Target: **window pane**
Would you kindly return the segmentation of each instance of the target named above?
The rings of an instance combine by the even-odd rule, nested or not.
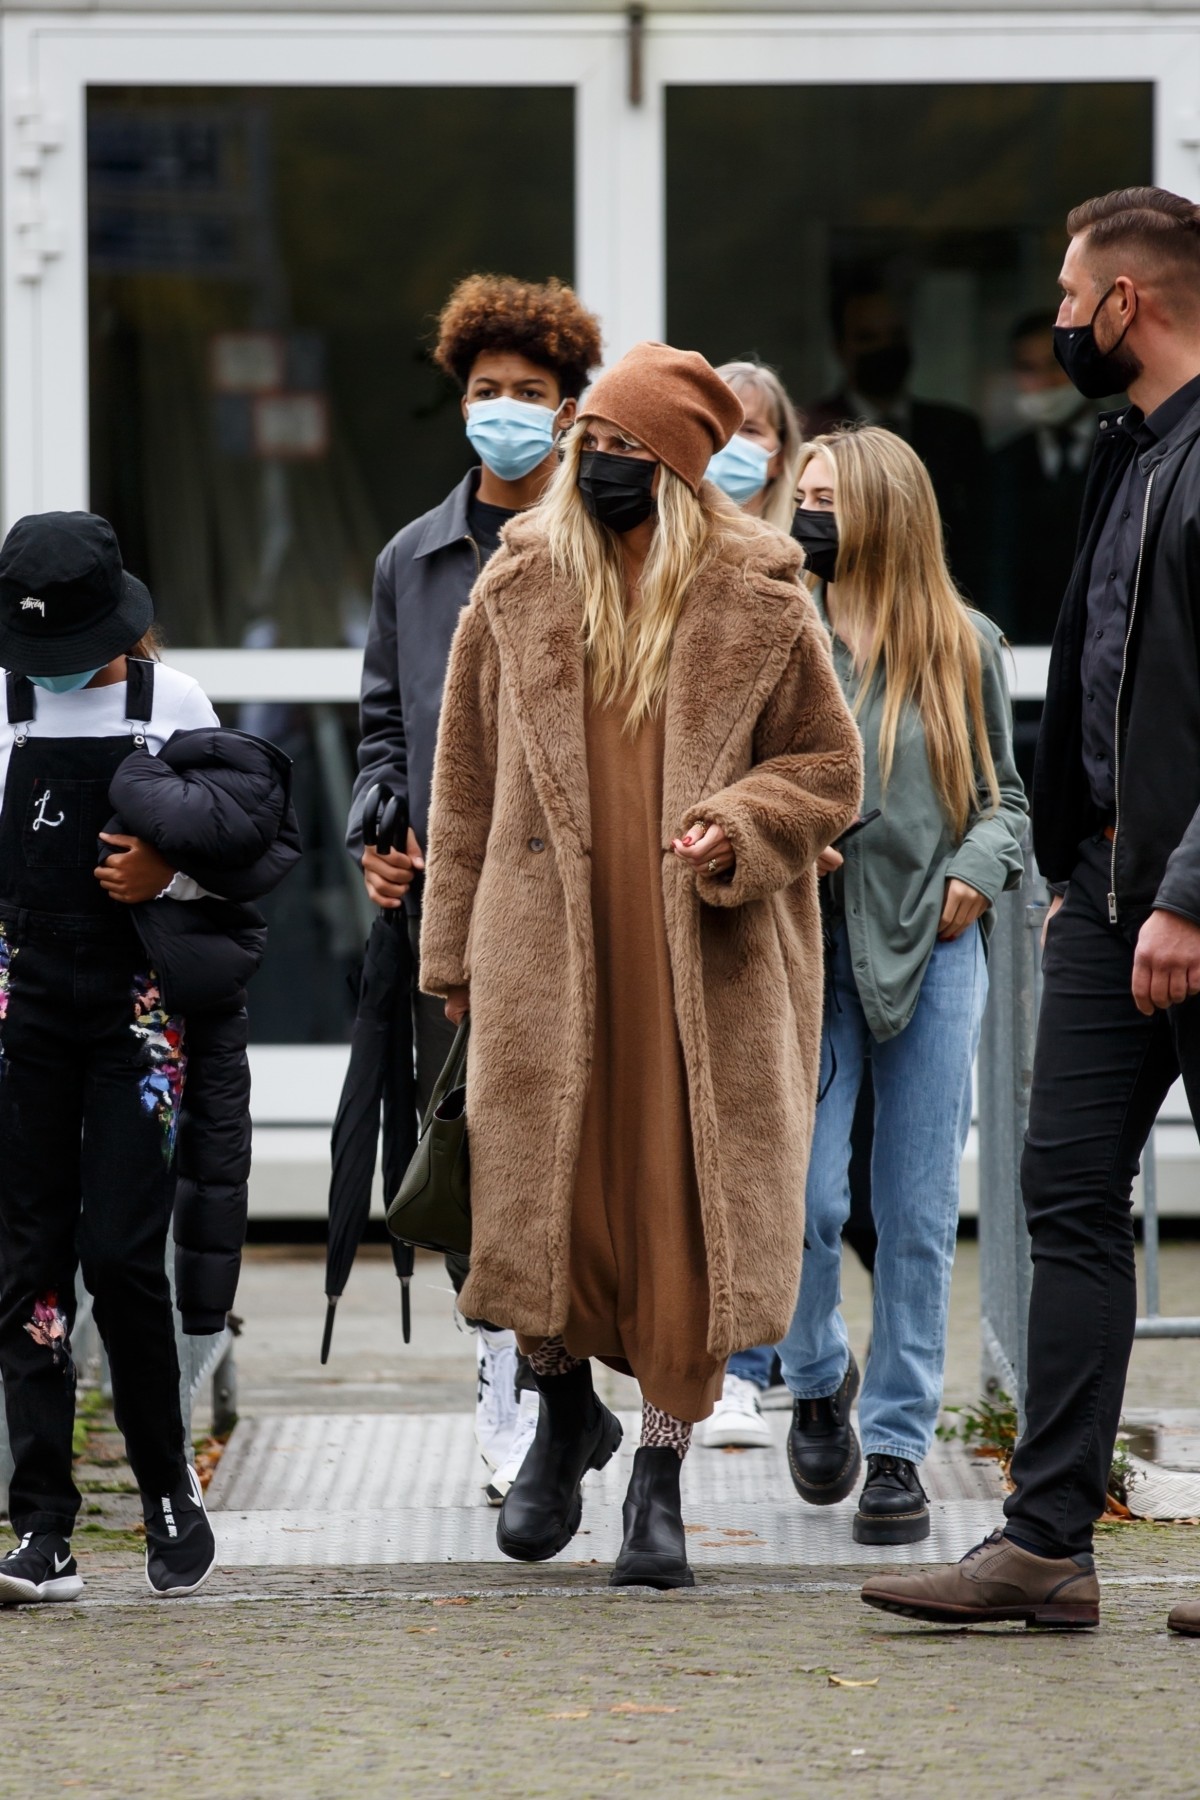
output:
[[[753,352],[777,366],[813,428],[850,416],[876,416],[908,435],[931,469],[947,525],[951,559],[961,583],[1021,642],[1048,642],[1069,566],[1095,408],[1060,418],[1066,400],[1033,402],[1050,422],[1036,430],[1019,389],[1044,391],[1060,378],[1049,353],[1067,210],[1089,196],[1153,178],[1153,93],[1149,84],[1049,84],[675,88],[668,95],[668,331],[672,341],[700,348],[716,362]],[[1013,327],[1040,312],[1019,345]]]
[[[461,476],[467,457],[457,396],[426,355],[436,313],[455,279],[476,267],[571,279],[573,266],[573,95],[570,89],[387,89],[359,90],[92,90],[88,99],[92,506],[115,522],[128,565],[149,582],[171,642],[183,646],[335,645],[363,641],[374,556],[401,524],[436,503]],[[513,169],[537,169],[537,204],[514,196]]]

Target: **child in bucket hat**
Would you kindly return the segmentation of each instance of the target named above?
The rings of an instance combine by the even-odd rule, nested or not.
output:
[[[145,839],[112,829],[114,783],[172,742],[230,738],[195,681],[155,661],[152,596],[124,567],[113,527],[93,514],[56,512],[20,519],[0,547],[0,959],[0,1366],[13,1462],[8,1514],[20,1543],[0,1564],[0,1605],[76,1599],[83,1585],[69,1542],[81,1499],[71,1477],[76,1378],[71,1349],[77,1267],[81,1268],[109,1359],[117,1414],[143,1501],[149,1585],[161,1596],[193,1593],[215,1565],[215,1547],[196,1474],[185,1454],[174,1321],[164,1255],[177,1180],[176,1146],[189,1051],[188,1031],[142,945],[139,912],[176,899],[204,907],[205,892]],[[160,810],[169,772],[155,786]],[[177,909],[186,927],[192,904]]]

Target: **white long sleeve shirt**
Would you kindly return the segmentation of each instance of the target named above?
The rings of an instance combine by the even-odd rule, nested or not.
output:
[[[131,728],[126,718],[126,685],[122,681],[98,688],[86,688],[61,696],[36,687],[36,717],[20,729],[33,738],[110,737],[128,734]],[[145,725],[146,747],[156,755],[176,731],[216,726],[221,722],[200,686],[190,677],[162,664],[155,664],[153,716]],[[3,703],[4,671],[0,669],[0,796],[6,793],[8,771],[16,729],[7,719],[7,710]],[[200,898],[206,891],[188,877],[178,873],[163,894],[182,900]]]

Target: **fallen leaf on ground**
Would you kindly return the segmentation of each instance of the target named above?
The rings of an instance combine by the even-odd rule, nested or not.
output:
[[[680,1710],[679,1706],[667,1705],[646,1705],[630,1702],[624,1702],[613,1705],[609,1709],[610,1714],[674,1714]]]
[[[828,1685],[840,1688],[873,1688],[878,1686],[880,1677],[863,1680],[858,1680],[846,1678],[830,1673],[828,1677]]]

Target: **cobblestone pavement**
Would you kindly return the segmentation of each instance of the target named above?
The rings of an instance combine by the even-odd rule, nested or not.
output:
[[[612,1797],[922,1796],[922,1800],[1021,1800],[1053,1792],[1064,1800],[1105,1800],[1140,1789],[1155,1800],[1191,1800],[1200,1790],[1200,1721],[1195,1703],[1200,1642],[1167,1638],[1167,1605],[1200,1577],[1196,1538],[1172,1528],[1130,1527],[1106,1532],[1103,1553],[1108,1585],[1102,1631],[1070,1637],[1005,1628],[942,1634],[888,1619],[861,1606],[853,1571],[789,1570],[770,1582],[746,1582],[745,1571],[707,1572],[695,1593],[662,1597],[605,1592],[590,1569],[452,1567],[323,1571],[221,1571],[197,1599],[170,1605],[141,1592],[133,1555],[119,1544],[84,1553],[89,1596],[83,1605],[2,1616],[5,1752],[0,1762],[0,1795],[21,1797],[70,1791],[108,1800],[202,1793],[218,1800],[362,1800],[486,1795],[491,1800],[608,1800]]]
[[[1200,1643],[1167,1636],[1168,1606],[1200,1585],[1200,1534],[1186,1527],[1110,1526],[1100,1536],[1105,1611],[1100,1632],[1068,1636],[1011,1629],[935,1632],[864,1609],[856,1567],[704,1567],[692,1594],[611,1593],[604,1568],[587,1563],[221,1569],[196,1599],[164,1604],[147,1594],[132,1526],[139,1510],[111,1430],[97,1418],[83,1468],[87,1511],[76,1541],[88,1590],[80,1606],[0,1613],[6,1747],[0,1762],[0,1798],[73,1792],[103,1800],[155,1800],[184,1791],[218,1800],[422,1800],[432,1795],[561,1800],[823,1796],[1099,1800],[1141,1789],[1153,1800],[1195,1800],[1200,1793]],[[247,1323],[240,1347],[241,1406],[245,1415],[467,1410],[473,1387],[472,1341],[455,1330],[439,1266],[418,1266],[413,1346],[402,1347],[391,1262],[368,1254],[353,1273],[326,1371],[316,1360],[323,1306],[319,1257],[252,1253],[238,1301]],[[1140,1345],[1128,1397],[1138,1408],[1195,1406],[1200,1347]],[[975,1247],[966,1245],[956,1275],[947,1399],[967,1402],[978,1395]],[[1196,1310],[1200,1245],[1164,1247],[1164,1309]],[[868,1328],[867,1284],[848,1266],[846,1313],[860,1350]],[[611,1377],[609,1398],[627,1408],[629,1385]]]

